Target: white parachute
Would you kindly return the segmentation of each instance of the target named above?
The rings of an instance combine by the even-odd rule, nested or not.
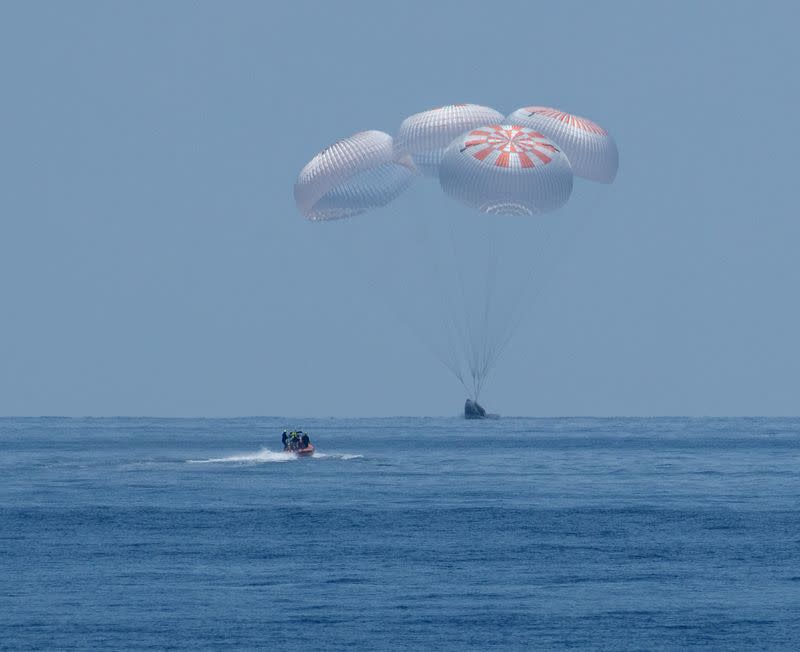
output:
[[[472,104],[453,104],[415,114],[405,119],[401,124],[395,139],[396,146],[400,151],[409,153],[417,166],[425,175],[434,177],[438,175],[439,165],[446,149],[454,139],[464,132],[485,124],[491,124],[504,121],[502,114],[488,107]]]
[[[357,133],[339,141],[321,151],[301,170],[294,188],[294,197],[299,210],[306,217],[314,221],[344,218],[386,205],[408,187],[417,172],[408,155],[399,155],[393,146],[393,137],[381,131],[371,130]]]
[[[618,151],[614,140],[604,128],[590,120],[548,107],[533,106],[517,109],[506,118],[507,122],[538,131],[558,145],[566,155],[576,176],[603,183],[612,183],[616,175],[618,167]]]

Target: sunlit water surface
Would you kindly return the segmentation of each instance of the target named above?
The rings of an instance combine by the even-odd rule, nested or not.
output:
[[[800,648],[800,419],[505,419],[481,422],[446,419],[285,420],[281,419],[46,419],[0,419],[0,648],[130,648],[413,649],[465,650],[541,648]],[[309,430],[320,454],[303,460],[279,452],[280,431],[288,425]]]

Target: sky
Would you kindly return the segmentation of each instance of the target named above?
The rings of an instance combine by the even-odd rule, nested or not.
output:
[[[14,2],[0,3],[0,415],[305,416],[456,415],[465,391],[396,316],[396,307],[336,262],[356,257],[370,242],[331,235],[335,249],[295,209],[291,188],[301,167],[327,144],[357,131],[377,128],[393,134],[405,116],[444,104],[474,102],[508,113],[522,105],[549,105],[593,119],[612,132],[620,152],[620,173],[610,187],[578,181],[564,215],[589,217],[518,330],[481,395],[486,408],[508,415],[800,415],[800,281],[797,166],[800,45],[795,35],[800,11],[792,2],[480,2]],[[380,220],[404,213],[463,210],[421,182],[381,212]]]

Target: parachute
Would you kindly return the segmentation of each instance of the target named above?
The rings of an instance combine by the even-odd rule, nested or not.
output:
[[[360,132],[339,141],[321,151],[301,170],[294,188],[295,201],[301,213],[313,221],[336,219],[352,216],[388,204],[409,186],[416,173],[414,165],[408,156],[399,155],[395,150],[392,137],[384,132],[372,130]]]
[[[612,183],[616,175],[618,166],[618,152],[614,140],[605,129],[588,119],[566,113],[554,108],[534,106],[519,109],[513,112],[505,119],[508,122],[541,132],[545,136],[558,144],[569,160],[575,175],[586,179],[603,183]]]
[[[501,113],[488,107],[472,104],[453,104],[422,112],[406,118],[401,124],[396,137],[396,148],[410,154],[418,168],[427,176],[436,177],[442,157],[453,139],[467,131],[485,124],[499,123],[504,119]]]
[[[483,212],[495,214],[530,215],[552,211],[566,203],[572,190],[572,173],[569,161],[556,145],[535,131],[512,125],[489,125],[470,131],[455,139],[446,150],[440,167],[440,185],[447,194]]]
[[[574,174],[610,184],[617,171],[617,147],[607,132],[591,121],[541,107],[521,108],[506,119],[494,109],[474,104],[455,104],[416,114],[403,121],[395,138],[380,131],[360,132],[321,151],[301,170],[293,191],[299,212],[313,222],[353,216],[388,204],[407,188],[419,172],[438,179],[443,195],[459,202],[464,208],[448,207],[431,195],[427,209],[389,212],[373,220],[344,220],[342,243],[356,239],[361,245],[358,256],[336,256],[338,260],[364,267],[356,275],[374,287],[409,327],[459,381],[476,402],[493,367],[521,323],[526,310],[559,259],[558,251],[575,232],[578,220],[554,213],[570,199]]]

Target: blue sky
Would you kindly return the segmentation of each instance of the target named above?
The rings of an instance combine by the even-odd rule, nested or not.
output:
[[[565,214],[590,218],[503,356],[483,395],[486,406],[511,415],[799,414],[800,346],[797,184],[798,12],[792,3],[718,2],[507,2],[496,8],[473,2],[176,3],[4,2],[0,7],[0,176],[0,415],[430,415],[458,413],[465,393],[369,287],[359,286],[294,207],[291,184],[306,161],[332,141],[364,128],[394,132],[404,116],[444,104],[475,101],[506,112],[530,104],[550,105],[594,119],[616,136],[621,168],[612,187],[578,182]],[[421,185],[384,210],[384,217],[413,211],[460,210]],[[368,243],[336,236],[342,255],[353,256]]]

